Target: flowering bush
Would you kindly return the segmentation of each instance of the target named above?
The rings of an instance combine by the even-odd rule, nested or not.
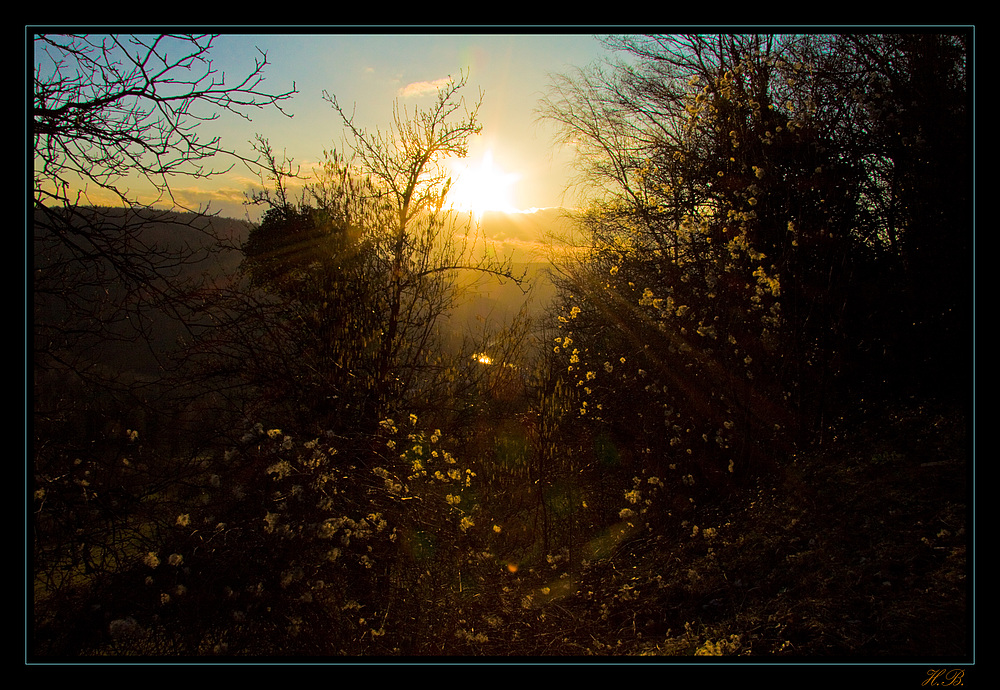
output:
[[[280,429],[258,425],[244,436],[240,447],[205,461],[197,500],[164,521],[165,530],[113,580],[120,596],[108,634],[118,653],[224,654],[233,655],[402,653],[412,644],[427,644],[415,639],[414,620],[436,620],[429,607],[446,600],[465,559],[477,539],[474,473],[457,460],[440,430],[420,432],[413,414],[408,428],[398,429],[392,419],[383,420],[376,442],[384,449],[364,452],[332,434],[302,441]],[[466,568],[465,588],[476,581]]]

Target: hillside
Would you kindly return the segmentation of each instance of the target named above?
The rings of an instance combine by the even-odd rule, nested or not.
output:
[[[497,241],[496,250],[511,258],[514,274],[527,278],[522,286],[464,272],[456,275],[456,282],[467,287],[456,307],[447,314],[444,326],[449,338],[459,343],[464,336],[477,337],[508,324],[524,307],[528,316],[537,317],[543,313],[554,294],[554,288],[545,275],[546,266],[529,247],[538,248],[535,243],[548,227],[558,227],[560,211],[551,210],[534,214],[488,214],[480,231]],[[95,209],[111,227],[128,225],[135,228],[133,242],[137,249],[151,255],[155,252],[169,256],[175,252],[189,252],[192,258],[181,263],[164,262],[164,275],[192,296],[229,286],[240,280],[239,269],[243,256],[239,249],[246,240],[250,227],[246,221],[222,216],[200,217],[190,213],[158,213],[150,220],[140,224],[123,216],[120,209]],[[141,308],[150,348],[136,348],[134,337],[127,335],[119,341],[108,339],[94,345],[110,366],[146,373],[157,370],[158,362],[155,353],[172,353],[187,330],[171,311],[158,308],[151,303]],[[35,320],[61,324],[66,319],[62,299],[52,299],[35,292]],[[142,304],[140,300],[117,285],[111,296],[118,304]],[[56,265],[66,257],[46,255],[45,262]],[[41,260],[36,245],[36,264]]]

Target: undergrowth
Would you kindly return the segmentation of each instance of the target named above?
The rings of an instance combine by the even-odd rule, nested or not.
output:
[[[761,479],[757,486],[723,502],[700,506],[697,515],[663,525],[607,559],[578,567],[526,573],[509,599],[522,602],[507,619],[485,617],[484,633],[473,654],[502,656],[519,655],[765,656],[781,658],[958,659],[969,652],[968,499],[971,494],[967,431],[963,414],[912,402],[888,411],[864,411],[837,424],[829,441],[799,454],[783,473]]]

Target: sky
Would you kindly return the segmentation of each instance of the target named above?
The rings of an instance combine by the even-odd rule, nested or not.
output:
[[[226,145],[244,153],[250,152],[250,142],[257,133],[267,137],[274,150],[291,158],[306,171],[322,160],[324,149],[343,149],[343,128],[338,116],[323,96],[324,91],[334,95],[345,110],[354,111],[358,125],[384,129],[390,124],[394,100],[405,107],[433,105],[436,83],[466,73],[469,82],[461,93],[474,102],[482,92],[483,102],[478,116],[483,132],[470,142],[465,189],[457,188],[453,199],[505,211],[555,207],[564,203],[563,193],[569,174],[570,153],[555,148],[552,124],[538,121],[536,108],[549,83],[549,75],[588,65],[608,53],[594,35],[585,33],[541,33],[536,31],[521,33],[416,33],[410,28],[407,33],[224,33],[215,40],[212,53],[214,66],[230,79],[246,74],[253,66],[258,48],[267,54],[264,88],[276,92],[291,89],[293,81],[298,94],[282,106],[292,119],[273,111],[253,113],[251,123],[230,116],[206,126],[203,135],[218,132]],[[180,190],[188,201],[210,202],[225,215],[243,217],[240,201],[253,180],[241,166],[230,173]]]

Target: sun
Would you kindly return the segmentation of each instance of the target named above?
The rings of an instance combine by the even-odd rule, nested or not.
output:
[[[513,201],[512,191],[520,175],[505,172],[494,164],[491,150],[486,152],[477,165],[471,165],[466,161],[455,161],[452,165],[452,186],[448,193],[447,208],[472,213],[476,218],[481,218],[482,214],[489,211],[512,212],[516,211]]]

